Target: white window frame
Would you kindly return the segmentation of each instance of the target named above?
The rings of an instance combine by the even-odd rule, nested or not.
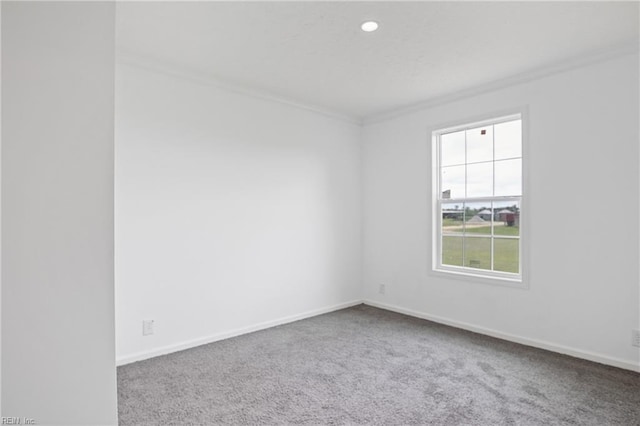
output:
[[[523,243],[528,241],[528,231],[529,227],[527,221],[528,213],[526,199],[528,160],[527,149],[528,121],[526,107],[515,111],[489,115],[481,119],[469,120],[453,125],[439,126],[431,131],[432,157],[432,263],[431,274],[439,276],[491,284],[506,285],[512,287],[528,288],[527,276],[528,266],[527,246]],[[464,202],[518,201],[520,210],[519,239],[519,274],[442,264],[442,221],[441,206],[442,202],[451,202],[456,200],[442,199],[440,183],[440,168],[441,160],[440,137],[444,134],[512,121],[516,119],[521,120],[521,129],[522,189],[521,196],[498,196],[457,199],[457,201]],[[494,237],[491,237],[492,245],[492,264],[493,262],[493,245]]]

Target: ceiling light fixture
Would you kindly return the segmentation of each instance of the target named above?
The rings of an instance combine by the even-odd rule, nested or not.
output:
[[[361,24],[361,27],[362,31],[368,32],[372,32],[377,30],[379,26],[378,22],[374,21],[366,21]]]

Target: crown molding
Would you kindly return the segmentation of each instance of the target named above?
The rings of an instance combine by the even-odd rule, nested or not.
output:
[[[637,40],[616,47],[592,52],[548,65],[481,85],[436,97],[414,104],[405,106],[380,113],[372,114],[361,118],[341,113],[333,110],[279,95],[263,90],[229,82],[209,73],[199,71],[177,64],[143,55],[133,53],[119,49],[116,54],[116,62],[188,80],[193,82],[246,96],[269,101],[312,112],[348,123],[362,126],[390,120],[405,115],[475,96],[513,86],[523,84],[542,78],[601,62],[632,54],[637,54],[640,50],[640,44]]]
[[[637,54],[640,49],[640,44],[637,40],[629,43],[621,44],[614,48],[600,50],[541,67],[522,73],[494,81],[478,86],[436,97],[414,104],[367,116],[362,119],[362,125],[368,125],[393,119],[401,116],[453,102],[466,98],[502,89],[508,87],[527,83],[531,81],[601,62],[632,54]]]
[[[275,94],[268,91],[232,83],[219,78],[212,74],[188,68],[188,67],[144,55],[136,54],[119,48],[116,52],[116,64],[127,65],[179,78],[210,87],[258,99],[277,103],[311,112],[348,123],[362,126],[362,120],[358,117],[352,116],[318,106]]]

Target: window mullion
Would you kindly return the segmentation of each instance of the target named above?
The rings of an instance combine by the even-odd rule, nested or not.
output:
[[[465,177],[464,186],[465,190],[464,194],[465,198],[465,202],[463,202],[463,210],[462,217],[463,215],[462,238],[462,266],[465,267],[466,265],[466,247],[467,243],[466,228],[466,201],[468,193],[467,182],[468,184],[468,171],[467,173],[468,165],[468,147],[467,130],[464,131],[465,141],[465,153],[464,157],[465,161]]]
[[[495,215],[494,208],[494,202],[492,199],[491,204],[491,232],[490,259],[491,271],[494,271],[494,243],[495,239],[494,230],[494,219]],[[495,198],[495,134],[495,124],[492,128],[492,190],[492,194]]]

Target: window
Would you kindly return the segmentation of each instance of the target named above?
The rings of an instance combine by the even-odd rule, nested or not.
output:
[[[522,117],[519,114],[436,131],[433,134],[434,150],[434,232],[434,270],[439,271],[514,281],[522,281],[521,229],[522,220]]]

